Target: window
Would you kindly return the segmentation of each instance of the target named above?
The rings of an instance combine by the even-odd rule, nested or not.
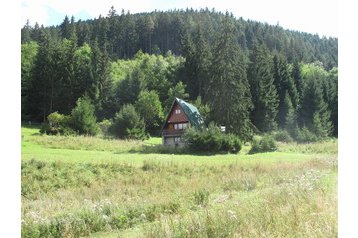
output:
[[[181,137],[175,137],[174,140],[175,143],[177,143],[181,142]]]
[[[181,112],[181,110],[180,109],[176,109],[175,112],[175,114],[180,114]]]
[[[185,129],[188,128],[188,123],[177,123],[179,124],[174,124],[174,129],[179,130]]]

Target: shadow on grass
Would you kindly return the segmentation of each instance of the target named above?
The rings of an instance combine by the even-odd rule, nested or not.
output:
[[[131,153],[150,154],[170,154],[185,155],[206,156],[214,156],[220,154],[224,155],[225,154],[229,154],[229,152],[223,151],[216,152],[208,151],[202,151],[200,152],[192,150],[186,146],[175,146],[155,145],[143,145],[141,148],[137,149],[132,149],[127,152]]]

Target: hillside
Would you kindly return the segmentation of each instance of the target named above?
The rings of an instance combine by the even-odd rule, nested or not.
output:
[[[110,120],[128,104],[132,104],[139,115],[144,120],[146,132],[157,136],[168,108],[175,97],[179,97],[195,104],[204,116],[206,123],[213,121],[218,124],[227,125],[228,131],[237,134],[245,140],[250,140],[254,132],[268,132],[279,129],[287,130],[294,137],[299,137],[304,141],[338,135],[338,75],[337,60],[338,38],[321,38],[317,35],[286,30],[281,27],[236,18],[228,12],[224,14],[206,9],[195,11],[190,9],[136,14],[123,12],[119,14],[112,8],[107,16],[92,20],[76,22],[74,18],[66,17],[61,25],[44,28],[37,25],[33,28],[26,26],[22,29],[22,44],[21,65],[22,121],[46,122],[48,115],[54,112],[69,115],[80,98],[87,97],[93,105],[97,123],[105,119]],[[156,112],[149,121],[146,108],[154,108]]]
[[[101,16],[97,19],[82,21],[66,17],[60,26],[47,27],[43,30],[48,31],[54,41],[70,37],[72,30],[76,34],[79,47],[85,42],[92,44],[97,40],[100,48],[108,53],[112,60],[122,58],[130,58],[140,50],[146,53],[165,53],[170,50],[177,55],[183,54],[183,40],[186,35],[194,36],[199,28],[204,36],[211,46],[218,37],[221,22],[226,14],[207,9],[195,10],[191,9],[166,11],[167,12],[157,11],[149,13],[131,14],[123,10],[119,13],[111,7],[107,16]],[[316,61],[321,61],[327,70],[338,66],[338,38],[321,38],[317,35],[284,29],[280,26],[248,20],[238,19],[230,14],[230,20],[234,22],[238,33],[236,37],[238,42],[246,54],[252,49],[254,40],[262,41],[272,53],[285,55],[290,63],[296,61],[308,63]],[[41,26],[37,25],[33,28],[25,25],[22,29],[22,44],[31,40],[40,41]]]

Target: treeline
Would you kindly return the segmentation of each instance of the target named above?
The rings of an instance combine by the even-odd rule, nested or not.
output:
[[[190,34],[181,35],[181,56],[174,55],[173,51],[145,53],[148,49],[144,47],[130,59],[112,59],[106,47],[99,43],[100,39],[96,37],[88,42],[80,43],[76,28],[70,28],[68,37],[54,39],[53,32],[58,28],[40,28],[38,40],[22,43],[21,65],[22,87],[22,121],[46,121],[48,115],[54,112],[67,115],[73,114],[79,98],[90,103],[97,122],[108,123],[110,128],[116,128],[129,136],[138,135],[141,139],[145,133],[158,134],[166,114],[174,98],[179,97],[194,103],[199,109],[208,124],[210,121],[226,126],[228,132],[239,135],[242,140],[250,140],[254,133],[271,131],[280,129],[288,131],[290,135],[303,141],[308,138],[312,140],[338,134],[338,71],[336,67],[327,69],[322,61],[290,59],[290,55],[283,52],[271,50],[265,41],[256,36],[250,48],[244,48],[238,39],[240,33],[237,25],[238,21],[228,14],[224,15],[206,11],[209,16],[213,15],[219,17],[216,23],[218,31],[213,39],[206,37],[207,28],[197,25]],[[188,14],[192,11],[182,12],[178,11],[167,15],[183,13]],[[200,17],[205,11],[195,12]],[[319,44],[328,39],[319,39]],[[128,15],[134,18],[142,15]],[[114,14],[113,18],[121,17]],[[328,52],[324,51],[320,57]]]
[[[45,27],[35,24],[34,28],[27,24],[22,28],[22,43],[40,40],[41,31],[46,30],[53,41],[58,41],[69,37],[74,33],[77,37],[77,45],[82,46],[85,42],[92,46],[96,41],[100,49],[104,52],[113,60],[120,58],[132,58],[140,49],[145,53],[154,54],[166,53],[169,49],[176,55],[182,55],[184,50],[183,40],[186,36],[193,37],[199,28],[205,40],[211,45],[215,43],[221,30],[220,22],[225,18],[225,14],[207,9],[195,10],[191,9],[166,11],[156,11],[149,13],[131,14],[122,10],[120,14],[112,7],[109,11],[107,16],[101,16],[97,19],[76,22],[74,18],[66,17],[60,26]],[[317,61],[323,62],[324,68],[328,70],[338,65],[338,38],[328,38],[297,31],[286,30],[278,25],[271,25],[249,20],[237,19],[230,15],[228,16],[233,23],[236,30],[235,40],[239,43],[241,49],[247,56],[252,49],[255,41],[263,42],[272,53],[285,55],[289,63],[297,61],[307,63]]]

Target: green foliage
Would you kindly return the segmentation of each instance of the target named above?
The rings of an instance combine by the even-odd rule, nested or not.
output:
[[[271,136],[272,135],[267,134],[260,139],[254,138],[253,142],[252,143],[252,147],[250,151],[248,152],[251,154],[255,153],[268,152],[272,152],[278,149],[277,148],[277,147],[275,139]]]
[[[307,129],[311,131],[319,138],[325,138],[331,135],[333,129],[331,120],[331,113],[329,110],[328,104],[324,97],[324,90],[325,81],[327,76],[327,72],[319,65],[315,64],[309,64],[307,65],[303,65],[302,70],[303,77],[304,81],[304,85],[302,94],[302,98],[301,102],[302,106],[299,111],[299,122],[302,127],[307,127]],[[305,132],[302,134],[306,134]]]
[[[143,120],[140,116],[136,111],[134,106],[130,104],[128,104],[123,106],[121,110],[117,113],[115,117],[112,125],[110,128],[110,133],[119,138],[144,140],[148,137],[146,133],[145,132],[145,124]]]
[[[285,128],[287,124],[286,117],[292,117],[296,110],[298,106],[299,101],[299,97],[296,84],[291,76],[291,71],[288,64],[286,59],[281,56],[274,56],[274,80],[278,95],[279,103],[278,111],[277,116],[277,121],[280,128]],[[296,77],[300,77],[296,75],[296,74],[300,75],[299,72],[295,72],[295,78]]]
[[[47,122],[42,124],[42,127],[40,131],[41,133],[45,133],[51,135],[57,135],[59,134],[64,135],[68,135],[76,133],[70,128],[71,124],[71,117],[69,116],[64,115],[57,113],[59,112],[55,112],[50,114],[47,118]]]
[[[110,134],[109,133],[109,129],[112,125],[112,122],[110,120],[104,119],[104,120],[98,123],[98,126],[100,130],[101,130],[104,135]]]
[[[274,84],[273,72],[273,63],[272,58],[267,48],[263,44],[259,44],[255,42],[253,47],[253,51],[250,56],[250,65],[248,71],[248,81],[249,81],[254,108],[251,115],[252,121],[259,131],[265,132],[275,130],[277,127],[277,123],[275,119],[277,114],[279,101],[278,100],[277,90]]]
[[[147,129],[151,131],[158,129],[162,125],[164,116],[162,107],[158,94],[154,91],[149,91],[143,90],[145,91],[141,91],[135,104],[136,111],[137,111],[144,120]]]
[[[184,137],[188,144],[190,150],[200,152],[227,152],[238,153],[241,149],[241,141],[236,135],[223,133],[215,124],[211,123],[207,129],[199,130],[195,130],[194,128],[190,128],[185,131]]]
[[[301,143],[304,143],[315,142],[319,140],[319,137],[312,132],[306,127],[301,128],[303,129],[299,129],[297,135],[296,140]]]
[[[71,123],[73,128],[76,132],[80,134],[91,135],[95,135],[97,134],[99,129],[96,123],[96,118],[94,114],[94,107],[91,102],[91,101],[88,97],[78,98],[76,107],[72,110],[71,115]]]
[[[208,205],[209,197],[210,192],[205,189],[199,189],[201,190],[194,191],[193,196],[194,203],[197,205],[204,206]]]
[[[226,126],[227,132],[234,133],[244,140],[249,140],[252,136],[252,128],[249,116],[249,113],[252,108],[251,96],[249,86],[246,75],[246,59],[236,40],[237,34],[236,28],[232,20],[227,13],[221,24],[221,28],[218,41],[214,48],[213,55],[213,60],[210,69],[210,76],[208,82],[205,86],[204,102],[210,106],[211,110],[211,117],[215,122]]]
[[[201,96],[198,96],[196,100],[195,100],[193,104],[198,110],[201,116],[204,121],[205,124],[209,124],[210,118],[210,112],[211,110],[208,104],[204,104],[202,101],[202,100]]]
[[[281,131],[277,131],[273,132],[273,138],[277,141],[284,142],[288,143],[293,141],[293,140],[290,134],[285,130],[279,130]]]
[[[228,132],[237,134],[245,141],[250,141],[256,126],[261,131],[270,131],[278,127],[289,132],[292,137],[297,137],[298,129],[305,127],[320,139],[338,135],[338,39],[285,30],[281,27],[233,18],[231,13],[222,14],[209,9],[145,13],[141,14],[119,13],[112,7],[108,16],[83,22],[66,16],[62,24],[56,27],[41,27],[37,24],[32,28],[28,22],[22,29],[21,79],[22,121],[44,122],[49,114],[56,111],[67,116],[75,106],[77,99],[86,95],[92,100],[97,120],[112,119],[125,103],[136,105],[138,113],[144,118],[148,131],[156,132],[160,124],[161,112],[155,120],[149,109],[159,109],[159,102],[167,112],[175,96],[192,102],[201,97],[199,109],[206,122],[212,121],[225,126]],[[159,101],[152,107],[138,106],[136,102],[141,103],[145,101],[139,94],[143,91],[157,93]],[[132,135],[138,134],[140,130],[134,129],[127,132]]]
[[[29,107],[29,102],[28,100],[30,87],[32,79],[32,72],[35,65],[35,61],[39,46],[36,42],[31,41],[29,42],[21,45],[21,114],[22,120],[27,120],[29,116],[30,112],[28,111]]]
[[[187,92],[186,94],[186,85],[180,81],[173,87],[169,88],[167,96],[167,99],[165,103],[166,107],[165,109],[166,113],[167,114],[171,108],[173,102],[175,98],[179,98],[184,100],[188,98],[189,96]]]

